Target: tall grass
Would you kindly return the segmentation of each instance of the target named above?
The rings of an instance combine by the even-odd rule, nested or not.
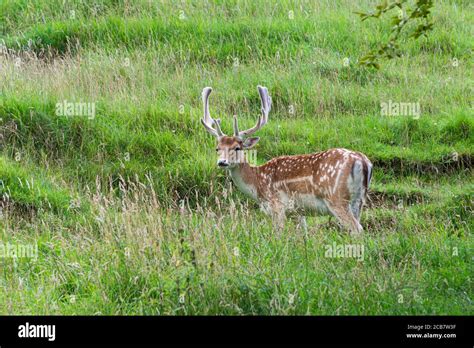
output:
[[[311,233],[307,235],[290,220],[283,234],[273,231],[265,216],[240,201],[235,201],[228,190],[221,188],[221,195],[191,210],[185,203],[177,207],[163,207],[148,183],[132,182],[122,189],[123,198],[102,194],[99,187],[88,195],[96,217],[69,229],[58,228],[56,219],[48,219],[45,223],[19,227],[10,215],[5,216],[6,228],[1,240],[13,243],[18,242],[18,227],[21,231],[20,241],[39,241],[40,251],[37,260],[4,260],[4,283],[0,290],[7,300],[0,305],[2,312],[16,313],[73,314],[370,314],[459,314],[473,311],[469,293],[470,282],[469,221],[472,207],[459,219],[453,219],[449,201],[426,204],[421,210],[418,205],[390,208],[384,205],[373,207],[363,220],[369,231],[358,241],[339,231],[338,226],[324,218],[310,219]],[[325,257],[326,247],[333,244],[361,243],[366,247],[363,259]],[[35,296],[35,302],[26,304],[24,296]]]

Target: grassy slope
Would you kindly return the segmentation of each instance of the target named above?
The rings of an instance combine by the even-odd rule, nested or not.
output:
[[[11,53],[0,56],[0,111],[3,146],[0,161],[1,194],[8,192],[8,209],[2,212],[2,242],[39,244],[38,260],[3,260],[0,281],[0,313],[247,314],[474,314],[472,299],[472,165],[474,122],[472,111],[472,38],[465,23],[472,21],[473,13],[465,1],[445,1],[435,6],[435,29],[429,38],[407,44],[407,54],[374,73],[355,66],[356,58],[387,34],[387,28],[371,21],[361,24],[352,11],[371,8],[370,2],[322,1],[264,3],[237,1],[181,4],[100,0],[95,7],[81,1],[41,1],[8,0],[0,3],[0,34]],[[291,221],[283,236],[276,238],[256,206],[232,190],[229,180],[214,168],[213,140],[202,130],[198,120],[201,112],[199,93],[203,86],[212,84],[211,112],[221,117],[229,130],[231,114],[238,114],[244,127],[254,123],[259,107],[255,84],[268,85],[274,102],[270,123],[262,130],[258,158],[262,162],[276,155],[310,152],[336,146],[356,149],[367,154],[376,164],[371,206],[362,219],[368,233],[356,242],[324,218],[311,218],[309,235],[304,237]],[[96,118],[55,116],[55,103],[64,100],[96,102]],[[363,243],[365,250],[364,261],[324,258],[325,244]],[[380,103],[389,101],[420,102],[422,115],[418,120],[405,116],[380,117]],[[39,183],[35,191],[24,187],[24,181]],[[351,67],[343,67],[344,57],[350,58]],[[178,207],[188,201],[190,208]]]

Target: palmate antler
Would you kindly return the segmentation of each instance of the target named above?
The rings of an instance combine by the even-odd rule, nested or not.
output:
[[[271,98],[268,93],[267,87],[257,86],[261,101],[261,106],[262,104],[261,111],[262,115],[259,118],[255,126],[249,129],[243,131],[239,131],[237,118],[238,117],[234,116],[234,136],[246,137],[254,133],[264,126],[268,121],[268,115],[270,111],[271,107]]]
[[[237,116],[234,116],[234,122],[233,126],[234,130],[234,136],[242,138],[247,137],[257,131],[265,125],[268,121],[268,115],[271,109],[271,98],[268,93],[268,88],[258,85],[260,86],[257,86],[261,101],[261,115],[258,120],[255,126],[249,129],[243,131],[239,131],[238,124]],[[210,93],[212,92],[212,87],[207,87],[203,89],[202,95],[204,107],[204,116],[201,121],[208,132],[214,136],[219,137],[226,135],[222,131],[220,127],[220,119],[215,120],[210,117],[208,101]],[[212,126],[215,125],[215,128]]]
[[[212,91],[212,87],[205,87],[202,92],[202,97],[204,109],[204,115],[201,121],[204,126],[208,132],[214,136],[218,137],[225,136],[221,129],[220,124],[220,119],[215,120],[210,116],[209,107],[209,96]],[[215,128],[212,127],[215,125]]]

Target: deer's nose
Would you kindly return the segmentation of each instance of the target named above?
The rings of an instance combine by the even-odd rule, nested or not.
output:
[[[219,159],[217,163],[218,166],[221,167],[225,167],[229,166],[229,164],[227,160],[223,159]]]

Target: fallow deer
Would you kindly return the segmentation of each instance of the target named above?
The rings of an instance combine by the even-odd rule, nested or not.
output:
[[[362,232],[360,221],[361,209],[365,202],[372,172],[372,164],[364,154],[341,148],[336,148],[317,153],[309,154],[277,157],[260,166],[253,166],[248,163],[244,151],[256,145],[260,138],[250,136],[266,124],[271,107],[271,100],[266,87],[258,86],[261,102],[261,114],[255,126],[243,131],[239,130],[237,119],[234,115],[233,136],[227,136],[222,132],[220,119],[212,119],[209,110],[209,96],[213,90],[209,87],[204,88],[202,94],[204,115],[201,121],[206,130],[217,138],[218,166],[228,170],[233,181],[240,190],[260,203],[261,208],[273,218],[279,228],[283,227],[286,213],[294,211],[303,215],[309,210],[333,216],[352,233],[357,234]]]

